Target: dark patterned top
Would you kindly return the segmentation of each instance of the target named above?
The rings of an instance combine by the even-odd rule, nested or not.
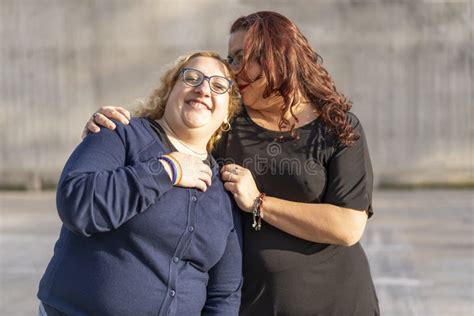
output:
[[[366,256],[359,243],[349,247],[316,243],[304,240],[288,234],[266,223],[262,223],[262,229],[256,232],[252,227],[252,216],[246,212],[243,216],[244,234],[244,283],[240,314],[248,315],[379,315],[378,303]],[[348,117],[354,129],[361,136],[354,146],[342,146],[323,125],[319,118],[297,129],[299,139],[292,138],[289,133],[272,131],[260,127],[251,120],[244,110],[233,122],[231,131],[224,136],[217,149],[215,155],[220,163],[232,162],[242,165],[251,170],[260,191],[270,196],[292,201],[308,203],[328,203],[348,208],[369,212],[369,216],[373,214],[371,203],[373,179],[372,169],[365,137],[362,127],[355,115],[349,113]]]

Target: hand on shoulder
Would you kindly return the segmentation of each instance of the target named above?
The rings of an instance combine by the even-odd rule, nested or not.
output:
[[[93,114],[87,122],[82,132],[81,137],[82,139],[86,137],[89,132],[96,133],[100,132],[100,126],[113,130],[116,128],[116,124],[111,120],[114,119],[124,124],[124,125],[128,125],[131,118],[130,112],[124,108],[119,106],[102,106],[95,112]]]

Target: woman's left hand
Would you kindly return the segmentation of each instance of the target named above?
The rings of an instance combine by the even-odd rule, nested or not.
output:
[[[250,170],[236,164],[226,164],[221,169],[221,177],[224,182],[224,188],[232,193],[237,204],[243,211],[248,212],[252,212],[253,205],[255,200],[260,194]]]

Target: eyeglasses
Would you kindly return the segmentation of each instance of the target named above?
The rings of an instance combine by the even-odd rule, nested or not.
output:
[[[188,85],[193,87],[197,87],[201,85],[205,79],[208,81],[211,91],[217,94],[223,94],[227,92],[230,88],[232,84],[232,81],[222,76],[205,76],[201,71],[191,68],[183,68],[181,72],[183,75],[182,79],[184,83]]]
[[[240,68],[242,64],[243,59],[243,55],[242,50],[240,50],[234,55],[236,56],[228,56],[227,58],[228,62],[232,67],[236,68]]]

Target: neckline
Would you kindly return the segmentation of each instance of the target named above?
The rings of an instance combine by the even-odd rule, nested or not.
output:
[[[168,137],[168,136],[163,128],[158,122],[153,119],[149,117],[146,117],[147,120],[152,126],[160,131],[164,138],[163,140],[164,140],[166,146],[170,152],[175,151],[179,151],[173,144]],[[213,166],[213,159],[212,154],[208,153],[206,158],[202,161],[209,165],[209,166]],[[154,131],[156,137],[158,137],[157,131]]]
[[[160,124],[159,124],[153,119],[149,117],[145,118],[152,124],[154,128],[158,129],[164,137],[164,142],[165,140],[166,145],[170,151],[178,151],[174,145],[171,142],[168,137],[166,133]],[[156,131],[155,132],[156,134]]]
[[[277,131],[268,129],[258,124],[254,121],[252,119],[248,113],[247,109],[246,108],[244,104],[243,109],[243,111],[242,111],[244,115],[246,120],[252,125],[257,128],[263,131],[263,132],[280,135],[290,135],[290,131]],[[310,129],[314,125],[320,121],[320,119],[321,115],[318,115],[315,119],[299,127],[293,129],[293,131],[305,130]]]

